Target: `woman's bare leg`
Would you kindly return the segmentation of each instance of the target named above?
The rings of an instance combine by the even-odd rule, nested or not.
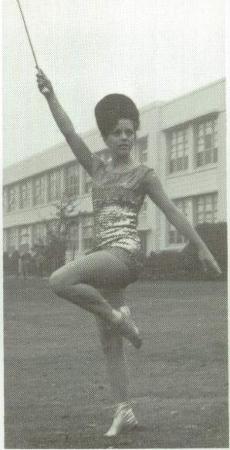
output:
[[[128,380],[126,362],[123,346],[123,339],[120,335],[115,333],[114,330],[108,328],[105,323],[100,323],[99,327],[100,329],[100,337],[105,358],[106,365],[107,371],[112,393],[114,405],[120,404],[119,403],[128,401]],[[101,320],[97,318],[98,322]]]
[[[53,273],[50,278],[50,284],[55,293],[59,296],[83,308],[109,322],[116,321],[118,312],[116,312],[98,290],[98,288],[108,288],[113,285],[114,286],[119,285],[123,286],[129,284],[129,269],[119,260],[106,251],[99,251],[83,257],[62,267]]]
[[[112,425],[106,434],[108,436],[115,436],[122,429],[126,426],[132,426],[136,424],[136,420],[132,410],[128,402],[128,381],[126,364],[121,333],[133,342],[135,346],[139,346],[139,335],[134,325],[131,321],[124,319],[119,311],[119,307],[123,304],[122,288],[126,287],[131,282],[129,270],[125,264],[110,253],[105,251],[101,251],[89,255],[71,263],[58,270],[51,276],[50,283],[53,289],[56,294],[89,311],[95,315],[100,324],[100,332],[110,381],[115,402],[118,406]],[[119,324],[116,328],[112,325]]]
[[[123,339],[114,329],[109,327],[104,321],[98,318],[97,320],[102,346],[104,352],[108,376],[111,387],[113,398],[113,402],[116,407],[114,417],[111,425],[109,429],[105,434],[106,436],[111,437],[115,436],[125,429],[131,429],[137,425],[137,421],[133,411],[129,400],[128,389],[129,381],[127,364],[123,344]],[[104,292],[104,294],[112,306],[118,308],[125,308],[124,289],[120,290],[110,290],[110,292]]]
[[[90,312],[106,321],[111,325],[116,325],[120,333],[132,342],[137,349],[141,346],[141,340],[138,329],[132,321],[116,309],[112,307],[99,291],[98,289],[124,288],[132,281],[130,271],[126,264],[108,251],[103,250],[90,254],[70,263],[54,272],[50,279],[50,284],[55,293],[59,296],[66,299]]]
[[[105,358],[108,376],[112,392],[114,404],[117,405],[120,403],[128,401],[128,379],[127,364],[124,351],[123,343],[123,339],[121,335],[117,333],[114,329],[109,327],[104,321],[98,318],[97,323],[99,330],[99,334]],[[124,289],[120,290],[114,290],[112,290],[103,292],[111,306],[117,309],[124,305]]]

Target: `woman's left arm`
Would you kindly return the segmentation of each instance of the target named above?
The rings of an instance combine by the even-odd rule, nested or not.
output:
[[[170,223],[175,226],[178,231],[182,234],[196,246],[198,253],[199,258],[205,271],[209,268],[213,269],[219,274],[221,274],[221,270],[218,264],[206,245],[199,235],[185,217],[176,207],[172,201],[170,200],[165,192],[159,179],[156,175],[151,175],[146,177],[145,184],[145,191],[149,196],[154,203],[162,210]]]

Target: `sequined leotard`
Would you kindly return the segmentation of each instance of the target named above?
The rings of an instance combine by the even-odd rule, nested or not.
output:
[[[142,164],[138,166],[134,167],[123,173],[113,172],[108,165],[98,158],[94,162],[94,168],[92,172],[93,185],[92,188],[92,197],[94,216],[95,247],[93,250],[115,247],[124,249],[130,256],[132,265],[140,261],[141,249],[141,244],[137,229],[137,218],[145,196],[143,189],[143,181],[147,173],[153,170]]]

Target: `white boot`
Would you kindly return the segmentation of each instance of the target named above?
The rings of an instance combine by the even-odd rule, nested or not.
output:
[[[118,435],[119,434],[123,431],[128,431],[132,429],[136,426],[137,426],[138,422],[129,403],[125,402],[126,403],[120,403],[114,415],[113,421],[111,426],[105,435],[105,436],[109,437],[113,437]]]

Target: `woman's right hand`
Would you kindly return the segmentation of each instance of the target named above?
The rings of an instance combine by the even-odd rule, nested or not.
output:
[[[37,74],[36,73],[38,87],[41,93],[47,98],[52,94],[54,93],[54,91],[52,85],[50,81],[46,76],[43,71],[39,68]]]

